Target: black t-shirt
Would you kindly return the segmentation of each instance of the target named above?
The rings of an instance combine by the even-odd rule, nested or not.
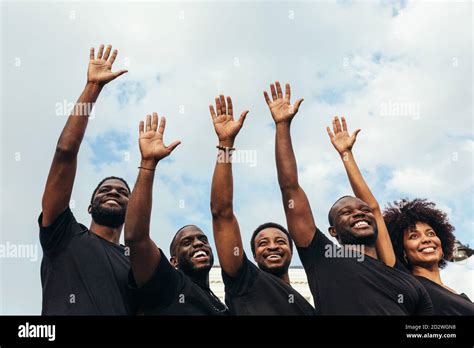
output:
[[[318,228],[309,247],[298,247],[300,258],[307,274],[309,284],[315,303],[317,313],[323,315],[430,315],[434,313],[429,296],[423,286],[412,276],[395,268],[387,266],[381,261],[366,255],[360,254],[356,257],[334,257],[338,255],[333,253],[331,258],[331,252],[335,246]]]
[[[430,296],[433,306],[435,315],[474,315],[474,303],[464,294],[456,294],[443,287],[427,278],[420,276],[415,276],[425,288]]]
[[[238,273],[235,277],[231,277],[222,270],[222,275],[225,286],[226,300],[230,312],[234,315],[316,315],[315,310],[307,300],[294,289],[279,278],[267,272],[261,270],[246,258],[244,253],[243,263]]]
[[[142,286],[138,288],[131,269],[129,275],[129,286],[133,291],[139,307],[145,315],[229,315],[226,306],[213,294],[211,290],[196,283],[191,278],[175,268],[171,265],[160,248],[161,258],[160,262],[151,278]]]
[[[41,278],[43,294],[42,315],[130,315],[135,313],[132,295],[128,288],[127,278],[130,267],[129,259],[126,255],[124,246],[112,243],[100,237],[78,222],[68,207],[49,227],[41,227],[42,213],[39,218],[40,234],[40,241],[43,251],[43,257],[41,265]]]

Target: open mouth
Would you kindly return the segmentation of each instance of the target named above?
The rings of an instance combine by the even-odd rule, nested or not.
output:
[[[351,225],[352,228],[361,229],[366,228],[372,225],[370,223],[368,220],[358,220]]]
[[[103,204],[115,205],[120,206],[120,204],[118,200],[111,198],[109,198],[105,200],[104,199]]]
[[[202,250],[197,250],[199,251],[195,251],[192,255],[192,258],[198,261],[203,261],[209,259],[209,256],[206,251]]]
[[[265,256],[265,259],[271,261],[278,261],[282,259],[282,255],[280,254],[269,254]]]
[[[427,246],[429,247],[424,247],[418,250],[420,252],[424,254],[431,254],[435,252],[436,252],[437,247],[431,246]]]

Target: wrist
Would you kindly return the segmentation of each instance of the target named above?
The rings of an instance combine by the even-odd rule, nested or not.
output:
[[[339,154],[341,158],[341,159],[346,160],[350,157],[352,156],[352,152],[349,148],[349,150],[340,151]]]
[[[140,163],[140,167],[143,167],[149,169],[155,169],[158,163],[158,160],[154,159],[146,159],[142,158]]]
[[[276,128],[286,129],[290,128],[291,124],[291,120],[285,120],[276,122],[275,123]]]
[[[227,147],[231,148],[234,147],[234,139],[227,139],[223,140],[219,140],[219,146],[223,147]]]
[[[103,86],[104,85],[97,82],[95,82],[87,81],[85,88],[86,89],[97,92],[100,92],[102,90]]]

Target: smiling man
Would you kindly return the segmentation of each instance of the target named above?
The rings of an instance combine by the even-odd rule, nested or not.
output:
[[[41,278],[43,290],[42,315],[127,315],[135,312],[127,284],[127,277],[130,266],[124,247],[119,244],[130,192],[128,185],[123,179],[116,177],[108,177],[101,181],[93,193],[88,211],[93,218],[89,228],[76,221],[69,207],[77,166],[77,156],[87,125],[90,112],[104,85],[127,71],[111,72],[112,65],[117,55],[117,51],[108,46],[105,51],[101,44],[96,58],[93,47],[91,51],[86,86],[67,121],[58,142],[42,199],[42,213],[39,218],[41,245],[43,249],[43,258],[41,266]]]
[[[216,111],[211,104],[210,109],[215,131],[218,137],[218,156],[212,181],[211,198],[211,209],[213,221],[213,231],[225,286],[226,301],[232,314],[237,315],[315,315],[314,309],[296,290],[291,287],[288,271],[292,256],[292,249],[293,245],[289,234],[284,227],[274,223],[267,223],[260,226],[254,231],[251,240],[251,249],[258,267],[249,261],[243,250],[239,225],[233,211],[233,182],[231,157],[235,139],[243,124],[248,111],[243,112],[238,120],[234,120],[232,100],[222,95],[215,99]]]
[[[177,141],[168,146],[164,146],[163,137],[166,119],[162,117],[158,128],[158,115],[153,112],[153,116],[147,115],[146,124],[140,121],[139,132],[139,145],[142,159],[140,164],[138,177],[131,196],[125,222],[125,242],[130,248],[131,272],[129,278],[129,284],[135,293],[140,310],[146,315],[227,315],[226,307],[211,290],[209,286],[209,273],[214,261],[211,247],[205,234],[197,226],[187,225],[178,230],[173,239],[170,246],[170,262],[150,237],[150,224],[152,204],[152,194],[155,171],[159,162],[170,154],[181,142]]]
[[[378,233],[378,223],[372,210],[365,202],[355,197],[345,196],[338,199],[330,209],[328,216],[330,226],[328,231],[349,253],[341,253],[327,252],[334,249],[334,245],[316,226],[309,202],[304,191],[299,184],[296,161],[291,140],[290,125],[303,99],[297,100],[294,106],[290,104],[290,85],[286,84],[284,97],[280,84],[276,82],[270,86],[272,99],[264,92],[265,97],[276,126],[276,159],[278,178],[289,231],[297,247],[300,258],[305,269],[318,314],[327,315],[411,315],[432,314],[433,310],[428,294],[418,281],[409,275],[378,260],[375,246]]]

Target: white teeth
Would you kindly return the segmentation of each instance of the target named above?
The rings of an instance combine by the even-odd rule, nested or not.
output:
[[[282,258],[278,255],[271,255],[266,258],[270,259],[278,259]]]
[[[353,226],[357,228],[362,227],[368,226],[368,223],[365,221],[360,221],[358,222]]]
[[[420,251],[423,253],[430,253],[435,251],[436,250],[432,247],[426,247],[428,248],[424,248],[424,249]]]
[[[204,251],[200,250],[200,251],[195,252],[193,256],[194,257],[207,256],[207,255]]]

